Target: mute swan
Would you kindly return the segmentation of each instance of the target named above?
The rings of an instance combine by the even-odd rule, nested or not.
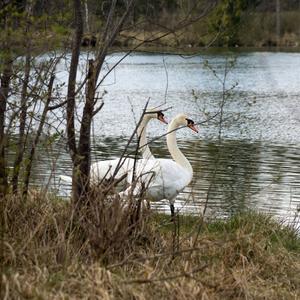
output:
[[[123,177],[134,167],[134,159],[130,158],[126,158],[121,164],[119,164],[120,159],[118,157],[117,159],[101,161],[93,163],[91,166],[90,175],[91,184],[96,184],[104,180],[110,180],[113,176],[116,181],[120,180]],[[152,119],[158,119],[163,123],[168,124],[167,123],[161,110],[153,109],[147,109],[139,126],[137,130],[137,133],[140,138],[139,147],[141,148],[143,159],[148,160],[154,158],[149,147],[146,135],[146,129],[148,122]],[[117,174],[114,175],[116,168],[120,165]]]
[[[177,145],[176,136],[176,132],[175,130],[181,126],[186,126],[198,133],[198,130],[195,126],[194,122],[184,114],[178,114],[171,122],[168,127],[167,142],[168,149],[173,159],[148,159],[150,160],[142,159],[137,161],[135,172],[136,179],[135,186],[131,189],[131,186],[123,192],[119,193],[120,196],[127,196],[132,192],[135,196],[143,192],[144,189],[146,199],[152,201],[157,201],[165,199],[169,200],[170,203],[171,215],[174,216],[174,204],[176,196],[191,182],[193,175],[193,170],[191,165],[187,159],[180,150]],[[128,182],[132,177],[132,170],[128,175]]]

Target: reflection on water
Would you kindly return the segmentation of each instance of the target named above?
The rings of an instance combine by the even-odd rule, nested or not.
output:
[[[286,216],[291,212],[295,212],[300,203],[300,53],[264,53],[238,53],[236,65],[229,75],[227,85],[229,87],[238,81],[238,85],[224,107],[224,119],[221,144],[217,143],[218,127],[212,122],[200,126],[200,135],[195,134],[186,129],[182,130],[177,133],[180,140],[179,145],[191,162],[194,169],[194,180],[177,198],[176,205],[181,211],[194,212],[201,211],[207,199],[209,210],[213,215],[225,216],[247,208],[255,209],[281,216]],[[96,117],[93,126],[94,139],[93,144],[93,160],[115,158],[120,155],[135,125],[135,120],[132,111],[138,116],[147,99],[151,96],[150,107],[167,101],[166,106],[174,107],[165,114],[169,119],[177,113],[185,112],[196,122],[205,120],[205,114],[214,114],[219,108],[218,104],[221,98],[222,87],[210,71],[202,66],[206,59],[219,75],[223,72],[227,54],[210,55],[206,54],[187,59],[177,56],[165,55],[133,54],[126,58],[104,81],[106,91],[104,108]],[[50,173],[54,173],[50,181],[50,188],[58,188],[60,193],[67,193],[68,187],[59,186],[57,180],[59,174],[69,175],[71,168],[70,159],[65,149],[65,143],[56,144],[50,152],[40,151],[34,172],[37,185],[48,183]],[[156,157],[169,157],[164,140],[152,143],[151,147]],[[154,137],[165,133],[166,127],[153,120],[149,126],[149,136]],[[66,63],[62,62],[58,69],[60,82],[66,82]],[[111,67],[114,62],[120,59],[122,54],[115,54],[107,57],[107,66]],[[152,204],[156,209],[164,211],[167,207],[163,202]],[[81,59],[87,59],[84,54]]]

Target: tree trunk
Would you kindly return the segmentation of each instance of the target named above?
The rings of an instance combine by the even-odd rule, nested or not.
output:
[[[5,132],[4,127],[5,129],[5,120],[7,101],[8,96],[9,92],[9,87],[12,74],[12,59],[8,53],[4,62],[4,66],[0,81],[1,82],[0,93],[0,198],[6,195],[8,188],[7,175],[6,168],[5,153],[6,141]]]
[[[280,45],[280,40],[281,28],[281,24],[280,11],[281,13],[280,4],[280,0],[276,0],[276,33],[277,43],[277,47],[281,46]]]
[[[89,65],[87,85],[86,100],[83,112],[80,133],[78,148],[78,152],[76,164],[73,175],[76,183],[76,189],[73,191],[76,193],[75,202],[80,200],[80,204],[83,204],[87,198],[89,193],[89,184],[90,162],[90,145],[91,125],[93,117],[94,107],[95,102],[96,80],[96,75],[94,61],[89,59]]]
[[[74,117],[75,103],[76,76],[78,67],[80,51],[80,47],[83,33],[83,24],[81,6],[81,0],[74,0],[75,18],[75,24],[76,26],[75,35],[72,47],[72,54],[70,68],[68,83],[67,102],[67,126],[68,146],[71,153],[71,157],[74,164],[75,161],[76,153],[77,151],[76,146]]]
[[[70,150],[74,149],[73,162],[73,167],[72,196],[74,206],[78,209],[85,204],[89,194],[89,183],[90,161],[90,146],[91,124],[94,114],[94,109],[97,102],[95,99],[95,95],[97,87],[97,81],[108,49],[121,29],[133,6],[134,0],[129,1],[125,11],[118,21],[114,24],[113,19],[115,16],[115,11],[117,0],[112,0],[109,12],[98,51],[95,61],[91,60],[89,62],[89,66],[86,87],[86,97],[85,104],[81,121],[80,134],[78,148],[76,148],[75,137],[75,130],[73,136],[72,129],[74,126],[74,121],[72,121],[72,117],[74,118],[75,97],[72,99],[68,97],[70,107],[68,119],[68,137],[70,145]],[[82,33],[82,16],[80,6],[75,6],[76,14],[76,28],[75,42],[78,37],[78,33]],[[75,49],[73,48],[74,53]]]
[[[16,150],[16,157],[14,163],[12,180],[13,192],[15,195],[18,191],[18,182],[20,169],[22,160],[23,160],[25,145],[24,146],[25,135],[25,131],[27,111],[27,90],[29,81],[30,71],[30,62],[31,56],[29,52],[26,56],[24,76],[24,78],[21,95],[21,107],[20,118],[19,137]]]
[[[90,33],[89,18],[88,3],[88,1],[86,0],[84,1],[85,13],[85,17],[86,29],[87,33]]]
[[[24,184],[22,193],[25,198],[26,198],[28,191],[31,172],[32,166],[33,161],[37,145],[38,145],[43,129],[45,122],[48,110],[49,105],[51,101],[52,94],[52,90],[55,77],[56,76],[52,75],[49,82],[48,87],[48,93],[47,97],[39,125],[34,141],[32,145],[31,149],[27,162],[25,170]]]
[[[30,27],[30,16],[32,16],[33,0],[28,0],[25,7],[26,17],[26,24],[24,30],[24,36],[27,40],[26,47],[26,52],[24,72],[24,77],[21,94],[21,108],[19,122],[20,122],[18,142],[17,141],[16,154],[13,169],[12,182],[12,186],[13,192],[15,195],[18,191],[18,184],[19,176],[21,165],[23,159],[25,147],[24,143],[25,141],[25,131],[27,112],[27,99],[28,101],[27,91],[29,82],[31,65],[31,45],[29,33]]]
[[[73,0],[73,2],[75,13],[75,34],[72,47],[72,54],[70,68],[69,78],[68,82],[67,103],[67,129],[68,145],[73,165],[72,196],[73,203],[76,205],[80,200],[82,193],[83,189],[82,182],[80,178],[80,165],[81,157],[78,156],[76,144],[74,115],[75,109],[76,78],[79,60],[80,51],[80,47],[83,34],[83,25],[82,6],[80,0]]]

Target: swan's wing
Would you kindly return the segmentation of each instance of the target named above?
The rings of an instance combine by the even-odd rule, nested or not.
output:
[[[151,200],[171,199],[175,197],[190,181],[190,176],[186,170],[172,160],[166,159],[158,159],[154,160],[139,160],[137,163],[135,173],[135,178],[137,179],[137,183],[134,189],[134,194],[140,193],[142,188],[143,189],[147,190],[148,197],[153,199]],[[128,182],[132,183],[132,171],[129,174]]]
[[[72,177],[71,176],[59,175],[59,180],[69,183],[72,183]]]
[[[100,161],[92,164],[91,167],[90,174],[91,182],[96,183],[104,179],[109,179],[113,176],[116,169],[119,163],[119,159],[113,159],[115,160],[110,160]],[[125,175],[132,167],[133,163],[133,160],[129,158],[128,157],[120,167],[117,174],[116,173],[115,179],[118,179]]]
[[[91,181],[99,181],[105,179],[109,179],[113,174],[117,164],[116,165],[117,161],[115,160],[108,160],[104,161],[100,161],[96,162],[91,165],[90,174]]]
[[[153,197],[153,196],[159,198],[156,200],[166,199],[170,200],[177,196],[184,188],[184,187],[188,185],[190,181],[190,174],[182,167],[172,160],[166,159],[160,159],[159,164],[158,171],[152,182],[150,182],[148,191],[149,195]]]

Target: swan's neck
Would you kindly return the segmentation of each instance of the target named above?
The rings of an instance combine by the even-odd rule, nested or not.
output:
[[[193,174],[193,170],[191,165],[188,160],[180,150],[177,145],[176,135],[176,131],[173,130],[179,127],[173,120],[168,127],[168,132],[171,132],[167,134],[167,143],[168,149],[172,157],[176,163],[177,163],[187,171],[191,177],[190,178],[191,181]]]
[[[154,159],[154,156],[153,156],[149,147],[146,135],[146,128],[150,120],[151,119],[146,116],[144,116],[137,130],[137,133],[140,138],[140,141],[139,146],[141,149],[143,158],[147,160],[150,159]]]

